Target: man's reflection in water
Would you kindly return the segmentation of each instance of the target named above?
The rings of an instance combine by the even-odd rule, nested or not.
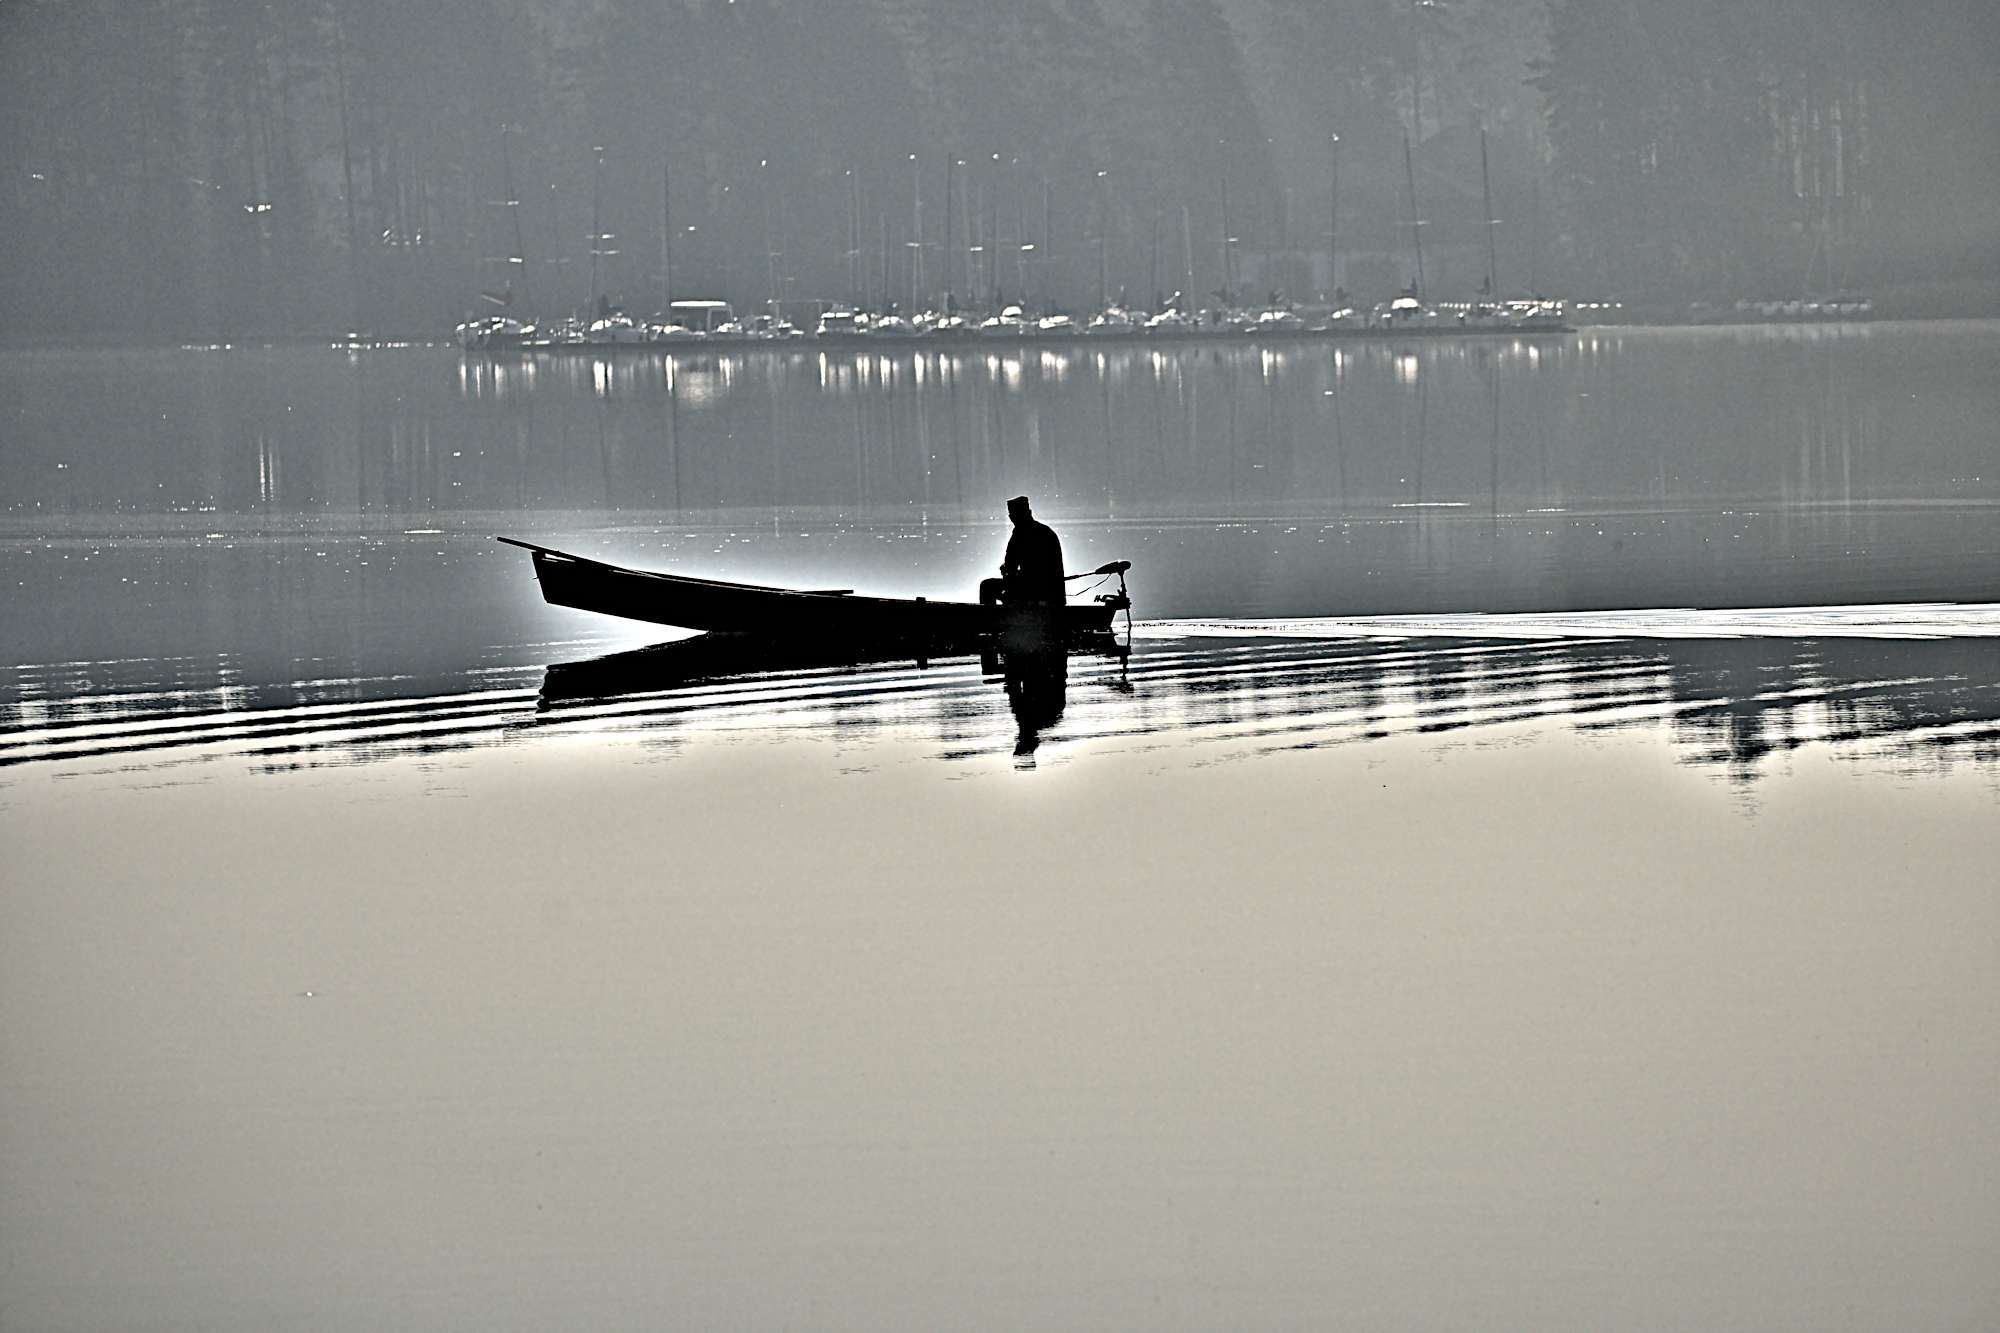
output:
[[[1040,733],[1060,719],[1066,705],[1068,653],[1061,647],[1040,646],[1007,651],[989,650],[982,654],[982,673],[988,677],[1002,676],[1005,692],[1017,724],[1015,755],[1020,767],[1033,767],[1033,755],[1040,742]]]
[[[1006,677],[1006,690],[1018,727],[1015,754],[1017,758],[1031,757],[1039,743],[1041,730],[1052,725],[1060,719],[1066,703],[1067,654],[1060,652],[1027,655],[1010,661]]]

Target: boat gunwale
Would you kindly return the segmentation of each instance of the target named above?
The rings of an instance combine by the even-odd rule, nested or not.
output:
[[[719,580],[626,567],[501,535],[495,540],[531,551],[538,563],[545,559],[592,566],[614,573],[735,592],[750,592],[805,597],[838,598],[854,602],[889,602],[895,604],[910,604],[907,599],[856,597],[851,589],[804,590]],[[955,603],[934,603],[930,605],[948,605]]]
[[[913,614],[944,621],[1007,616],[1009,608],[966,601],[857,596],[850,590],[801,590],[730,582],[634,569],[501,535],[495,539],[530,551],[545,600],[555,604],[617,617],[715,632],[760,632],[630,613],[552,597],[542,574],[544,564],[577,566],[579,576],[609,580],[644,579],[693,593],[724,597],[740,597],[772,612],[784,607],[847,608],[851,616],[899,617]],[[1064,633],[1110,633],[1109,621],[1121,607],[1102,602],[1045,607],[1060,622],[1095,622],[1101,615],[1104,625],[1087,623],[1066,628]],[[1000,627],[959,628],[951,632],[978,636],[1002,632]],[[943,632],[939,625],[916,631],[916,637]]]

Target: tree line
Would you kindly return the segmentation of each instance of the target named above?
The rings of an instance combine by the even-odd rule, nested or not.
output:
[[[668,294],[732,299],[1026,299],[1084,309],[1119,289],[1141,306],[1191,285],[1194,300],[1230,284],[1310,299],[1329,274],[1309,261],[1337,239],[1347,274],[1400,284],[1413,242],[1472,250],[1498,215],[1503,288],[1745,295],[1991,271],[1996,246],[1993,21],[1973,0],[1916,0],[1894,8],[1845,0],[749,0],[25,0],[0,6],[0,305],[11,338],[173,340],[342,335],[430,337],[477,308],[557,315],[605,299],[650,312]],[[1440,271],[1463,289],[1484,263]]]

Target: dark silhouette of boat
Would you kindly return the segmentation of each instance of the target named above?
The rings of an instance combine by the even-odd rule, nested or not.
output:
[[[897,649],[889,657],[930,657],[979,652],[997,645],[1012,651],[1089,647],[1110,637],[1114,614],[1131,608],[1123,577],[1130,563],[1116,560],[1090,573],[1119,576],[1119,592],[1061,606],[998,604],[985,594],[979,603],[857,596],[850,590],[798,590],[727,582],[630,569],[503,536],[498,540],[530,550],[544,599],[551,604],[681,628],[799,642],[867,645],[873,650]]]

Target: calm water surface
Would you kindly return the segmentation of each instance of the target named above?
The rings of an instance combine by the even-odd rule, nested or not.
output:
[[[235,349],[0,354],[0,1013],[0,1326],[16,1329],[752,1327],[1982,1329],[2000,1303],[2000,972],[2000,325],[1587,332],[1533,342],[732,354],[496,362],[442,349]],[[749,659],[543,605],[509,533],[628,563],[722,577],[959,598],[999,560],[1004,498],[1021,491],[1062,531],[1072,568],[1129,557],[1139,618],[1124,655],[1071,659],[1054,723],[1025,717],[979,663]]]

